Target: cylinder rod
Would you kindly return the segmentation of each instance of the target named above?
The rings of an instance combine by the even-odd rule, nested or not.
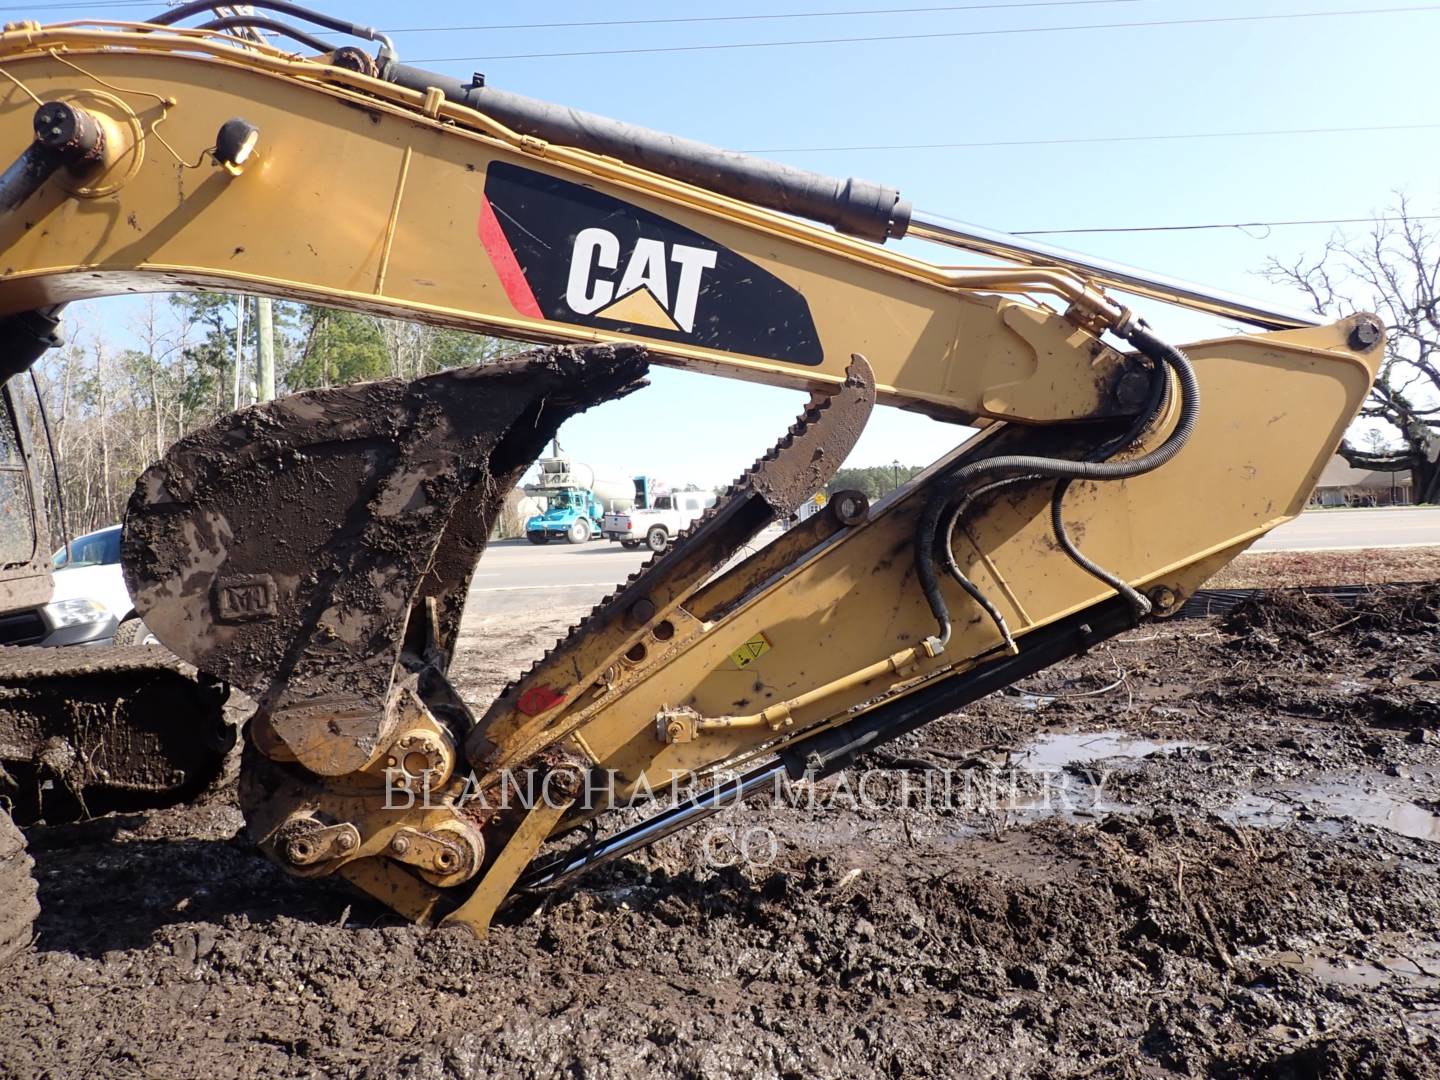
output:
[[[21,154],[0,176],[0,213],[8,213],[21,205],[33,195],[63,164],[59,156],[40,144],[32,142]]]
[[[1319,326],[1322,320],[1312,315],[1274,307],[1234,294],[1021,237],[968,224],[918,216],[912,219],[908,235],[962,250],[1032,266],[1055,266],[1069,269],[1098,284],[1274,330]]]
[[[517,890],[546,891],[557,888],[588,871],[638,850],[718,812],[774,784],[785,771],[784,765],[777,761],[758,767],[743,775],[717,785],[610,837],[554,858],[538,860],[531,865],[517,883]]]

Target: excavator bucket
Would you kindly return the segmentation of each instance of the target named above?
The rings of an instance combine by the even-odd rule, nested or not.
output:
[[[313,772],[331,776],[352,772],[370,759],[388,732],[402,651],[444,674],[456,635],[470,576],[512,487],[567,417],[644,385],[645,356],[638,346],[543,349],[485,366],[453,370],[409,382],[393,380],[311,391],[243,411],[183,440],[141,477],[127,511],[123,558],[127,583],[152,632],[185,661],[253,695],[274,734]]]

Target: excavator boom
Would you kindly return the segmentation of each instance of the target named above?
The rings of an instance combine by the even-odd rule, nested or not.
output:
[[[125,573],[150,628],[184,660],[255,695],[240,789],[250,831],[268,854],[299,876],[339,873],[409,917],[484,928],[513,888],[552,888],[782,776],[825,776],[881,743],[1154,615],[1163,616],[1251,541],[1299,511],[1371,384],[1384,344],[1379,322],[1363,314],[1324,327],[1214,292],[919,219],[894,189],[857,180],[835,181],[402,65],[379,33],[277,1],[258,7],[381,44],[377,56],[261,14],[178,28],[206,5],[182,4],[147,24],[10,26],[0,38],[0,143],[20,156],[0,180],[0,316],[12,331],[83,297],[136,290],[228,289],[378,313],[550,345],[482,368],[300,394],[245,410],[184,438],[140,478],[126,517]],[[674,547],[638,572],[491,703],[464,702],[447,679],[469,580],[502,499],[565,417],[641,386],[649,363],[806,390],[812,399],[792,429]],[[745,560],[732,559],[745,543],[830,482],[878,402],[983,430],[878,506],[851,491]],[[1105,289],[1111,285],[1279,329],[1175,347]],[[715,786],[627,830],[551,855],[541,848],[610,810],[699,777]],[[1008,260],[978,267],[941,267],[881,246],[908,231]],[[285,35],[313,56],[255,40],[252,31]]]

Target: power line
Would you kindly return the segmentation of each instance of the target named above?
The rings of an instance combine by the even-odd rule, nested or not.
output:
[[[763,148],[740,151],[749,154],[784,154],[837,152],[884,152],[1098,144],[1354,133],[1440,129],[1440,123],[1409,124],[1248,130],[1120,136],[1103,136],[913,144],[891,144]],[[824,11],[775,14],[590,21],[392,29],[389,33],[440,31],[496,30],[732,21],[860,15],[913,13],[1144,2],[1148,0],[1029,0],[1018,3],[991,3],[921,7]],[[1356,10],[1202,20],[1126,24],[1143,26],[1181,24],[1194,21],[1215,22],[1250,20],[1264,18],[1297,18],[1360,14]],[[89,5],[95,7],[151,6],[155,0],[113,0]],[[1440,4],[1421,7],[1378,9],[1371,13],[1431,11]],[[32,4],[26,10],[72,7],[67,4]],[[1029,30],[975,32],[976,34],[1022,32]],[[1091,27],[1037,29],[1087,29]],[[0,11],[19,9],[0,6]]]
[[[158,0],[100,0],[100,2],[84,3],[44,3],[0,6],[0,11],[8,12],[12,11],[27,12],[50,10],[73,10],[77,9],[146,7],[152,9],[156,7]]]
[[[126,7],[141,6],[140,0],[118,0],[118,2],[76,3],[47,3],[0,6],[0,11],[20,11],[85,9],[100,7]]]
[[[147,15],[151,13],[158,14],[170,6],[166,0],[94,0],[88,3],[48,3],[5,5],[0,6],[0,13],[9,11],[27,13],[50,10],[71,11],[77,10],[84,13],[66,21],[87,21],[107,17],[91,14],[99,9],[126,9],[139,8],[146,9]]]
[[[1056,229],[1022,230],[1011,230],[1010,235],[1023,236],[1162,232],[1283,227],[1296,226],[1387,223],[1440,220],[1440,214],[1434,215],[1410,215],[1406,217],[1362,217],[1221,223]]]
[[[783,154],[833,152],[904,151],[950,149],[970,149],[1187,140],[1349,133],[1363,133],[1422,130],[1440,128],[1440,122],[1409,124],[1250,130],[1211,132],[1009,140],[946,143],[767,148],[739,151],[748,154]]]
[[[383,31],[390,34],[465,31],[497,31],[704,23],[770,21],[815,18],[944,13],[968,11],[1107,5],[1163,1],[1159,0],[1021,0],[1013,3],[980,3],[926,6],[812,11],[755,14],[568,21],[462,26],[431,26],[388,28]],[[91,4],[47,3],[23,5],[0,5],[0,11],[70,10],[77,8],[154,8],[160,0],[101,0]]]
[[[1012,28],[851,37],[755,42],[737,42],[679,46],[645,47],[429,58],[415,61],[416,64],[646,54],[775,48],[843,44],[871,44],[885,42],[1044,34],[1084,31],[1266,22],[1335,17],[1431,12],[1440,10],[1440,4],[1375,9],[1283,13],[1264,15],[1215,17],[1042,27]]]
[[[1023,0],[1015,3],[978,3],[951,5],[858,9],[751,14],[597,20],[442,27],[421,27],[399,28],[385,31],[393,34],[450,31],[493,31],[625,26],[742,22],[886,15],[948,13],[970,11],[1106,5],[1161,1],[1157,0]]]

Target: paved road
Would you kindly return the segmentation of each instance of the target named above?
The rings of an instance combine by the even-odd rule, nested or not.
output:
[[[1255,544],[1252,550],[1340,550],[1376,547],[1407,547],[1440,545],[1440,507],[1316,511],[1303,514],[1298,518],[1274,530]]]
[[[582,545],[556,544],[537,546],[522,540],[491,543],[481,560],[471,585],[470,603],[486,614],[516,614],[539,605],[592,605],[650,557],[647,550],[628,551],[613,542],[593,541]]]
[[[627,551],[614,543],[595,541],[582,545],[551,544],[540,547],[522,541],[496,543],[488,549],[476,573],[470,596],[480,613],[515,614],[540,605],[591,606],[647,559],[648,551]],[[1440,545],[1440,508],[1313,511],[1277,529],[1257,543],[1253,550],[1301,550]]]

